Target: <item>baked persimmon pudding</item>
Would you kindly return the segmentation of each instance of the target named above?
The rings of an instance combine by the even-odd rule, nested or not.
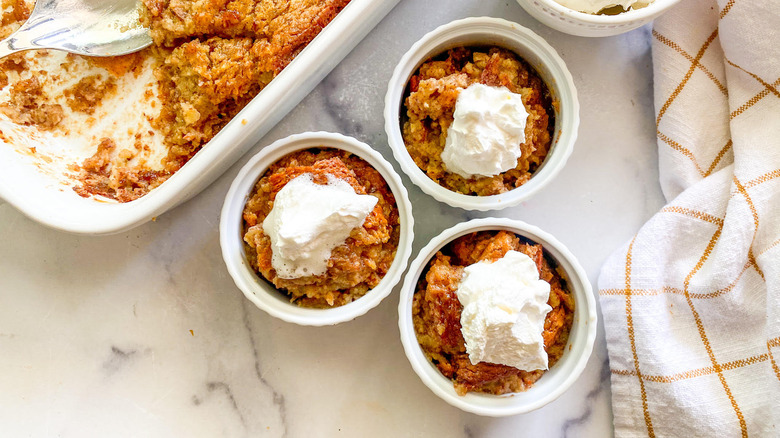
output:
[[[160,185],[183,166],[221,130],[307,46],[351,0],[140,0],[139,5],[139,23],[149,28],[153,42],[152,46],[140,52],[117,57],[91,58],[50,50],[38,50],[13,54],[0,61],[0,140],[11,145],[25,145],[31,137],[47,144],[62,142],[79,151],[84,160],[68,163],[68,179],[77,181],[72,188],[83,197],[98,196],[124,202],[136,200]],[[29,17],[35,0],[2,0],[1,38],[10,35]],[[42,148],[31,148],[33,154],[43,154]]]
[[[361,158],[344,150],[323,147],[303,150],[286,155],[268,168],[255,185],[243,211],[243,236],[247,258],[252,268],[296,304],[303,307],[326,308],[338,307],[357,300],[379,284],[392,265],[400,239],[400,220],[395,198],[382,174]]]
[[[417,166],[430,178],[441,186],[460,194],[479,196],[497,195],[511,190],[527,182],[542,165],[551,148],[554,126],[553,100],[546,84],[529,64],[511,51],[497,47],[458,47],[425,61],[411,77],[405,93],[402,114],[402,136],[407,150]]]
[[[412,304],[412,314],[415,333],[424,355],[446,377],[451,380],[457,393],[479,392],[497,395],[527,390],[563,356],[573,322],[575,302],[566,282],[564,273],[545,252],[543,247],[507,231],[481,231],[464,235],[449,243],[432,258],[418,281]]]

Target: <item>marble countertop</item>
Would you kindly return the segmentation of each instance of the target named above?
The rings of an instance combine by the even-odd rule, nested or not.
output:
[[[527,203],[500,212],[470,213],[437,203],[404,178],[415,210],[415,252],[441,230],[471,217],[504,216],[527,221],[555,235],[579,258],[595,288],[601,263],[661,206],[653,113],[650,33],[647,27],[616,37],[596,39],[573,37],[548,29],[526,14],[513,0],[461,0],[454,2],[407,0],[401,2],[307,98],[220,179],[192,200],[151,222],[125,233],[104,237],[76,236],[45,228],[0,201],[0,420],[3,436],[213,437],[420,436],[476,437],[541,436],[599,437],[612,435],[608,362],[602,324],[592,356],[581,378],[559,399],[534,413],[499,419],[478,417],[449,406],[422,385],[403,353],[397,330],[397,290],[369,314],[339,326],[322,328],[301,327],[276,320],[253,306],[235,287],[221,259],[218,237],[219,210],[232,178],[249,157],[274,140],[307,130],[327,130],[351,135],[372,145],[394,164],[383,129],[382,108],[387,81],[401,55],[426,32],[453,19],[484,15],[506,18],[533,29],[555,47],[567,63],[578,88],[582,118],[576,149],[559,177]]]

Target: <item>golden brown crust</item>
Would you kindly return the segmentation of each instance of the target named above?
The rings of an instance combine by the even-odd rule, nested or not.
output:
[[[400,235],[400,220],[394,196],[379,172],[362,159],[345,151],[329,148],[299,151],[284,157],[272,165],[256,184],[243,212],[245,246],[249,262],[262,276],[288,295],[292,302],[304,307],[328,308],[344,305],[361,297],[378,284],[390,268],[397,249]],[[292,179],[305,173],[312,174],[314,183],[325,184],[329,175],[347,181],[358,194],[367,194],[377,197],[378,202],[361,227],[354,229],[344,244],[333,250],[325,275],[286,279],[279,278],[271,264],[272,253],[270,240],[262,228],[263,221],[271,211],[276,194]]]
[[[403,137],[408,151],[415,162],[428,176],[442,186],[459,193],[482,196],[499,194],[515,188],[528,181],[544,160],[549,150],[554,126],[552,105],[547,87],[532,68],[515,54],[507,50],[493,47],[489,48],[459,48],[448,51],[445,58],[436,57],[422,64],[410,80],[408,93],[404,102],[407,119],[403,125]],[[440,157],[446,142],[447,130],[452,123],[456,100],[461,90],[475,83],[505,87],[514,93],[520,94],[529,114],[525,131],[526,142],[520,145],[522,153],[515,168],[492,177],[474,177],[467,179],[457,174],[448,172]]]
[[[189,41],[177,47],[166,55],[156,74],[161,84],[163,107],[160,117],[155,121],[155,127],[163,132],[170,149],[168,161],[182,163],[187,161],[204,144],[223,128],[274,76],[258,66],[258,57],[252,55],[263,42],[254,42],[249,38],[226,39],[215,37],[204,41],[198,40]],[[161,55],[168,52],[158,51]]]
[[[152,35],[158,46],[156,53],[161,62],[156,74],[162,87],[163,110],[154,126],[163,132],[170,149],[166,162],[169,171],[174,172],[215,135],[301,51],[335,16],[350,0],[202,0],[193,2],[178,0],[145,0],[146,9],[142,18],[152,28]]]
[[[150,27],[152,37],[158,46],[174,47],[180,44],[182,40],[203,39],[218,37],[223,39],[248,38],[255,40],[267,40],[268,46],[265,55],[277,59],[277,73],[350,1],[348,0],[143,0],[145,7],[142,11],[142,22]]]
[[[262,37],[268,35],[268,23],[286,11],[290,1],[222,0],[144,0],[145,9],[142,10],[142,22],[150,27],[152,37],[156,44],[162,46],[175,46],[178,40],[196,38],[206,36],[218,36],[224,38],[249,37]]]
[[[541,245],[524,243],[515,234],[504,231],[494,232],[484,231],[463,236],[449,244],[432,259],[418,283],[412,306],[413,322],[418,341],[426,357],[447,377],[451,379],[457,392],[461,395],[471,391],[499,394],[526,390],[544,374],[543,370],[525,371],[504,365],[482,362],[471,365],[461,331],[460,317],[463,308],[457,296],[457,289],[464,267],[483,260],[494,261],[502,257],[510,250],[523,252],[534,260],[539,270],[541,279],[550,283],[551,289],[548,304],[553,308],[546,318],[542,334],[550,368],[563,356],[573,320],[574,310],[574,301],[561,275],[549,262]]]

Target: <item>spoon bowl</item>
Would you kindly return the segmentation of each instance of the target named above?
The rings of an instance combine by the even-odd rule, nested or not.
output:
[[[0,58],[20,51],[36,49],[56,49],[87,56],[109,57],[122,55],[138,51],[149,46],[152,42],[148,29],[141,25],[139,19],[139,5],[137,0],[38,0],[28,20],[16,31],[4,40],[0,41]]]

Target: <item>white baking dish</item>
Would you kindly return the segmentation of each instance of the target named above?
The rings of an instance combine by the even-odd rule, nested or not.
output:
[[[138,200],[123,203],[97,198],[82,198],[71,189],[73,183],[64,170],[68,164],[82,162],[85,153],[78,148],[58,147],[62,160],[61,171],[52,171],[52,165],[45,170],[32,159],[28,148],[17,145],[0,144],[0,196],[29,217],[47,226],[75,233],[102,234],[121,232],[144,223],[192,197],[211,183],[251,147],[315,87],[400,0],[352,0],[310,44],[260,93],[184,166],[160,186]]]

